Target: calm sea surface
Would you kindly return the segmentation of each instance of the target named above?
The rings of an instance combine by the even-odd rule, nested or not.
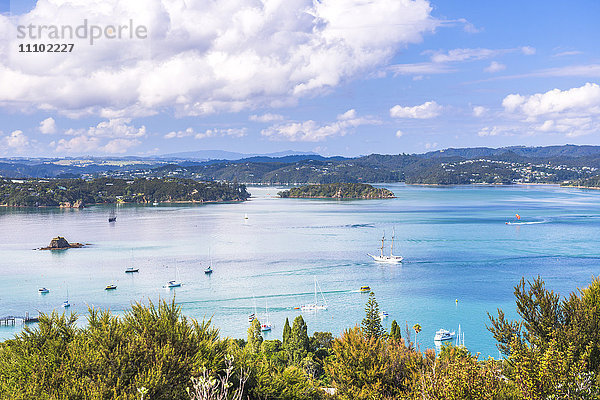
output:
[[[564,295],[588,284],[600,271],[600,191],[561,188],[553,186],[521,186],[499,187],[481,186],[429,187],[397,185],[384,185],[395,192],[397,199],[346,201],[311,199],[278,199],[276,187],[249,187],[253,199],[245,203],[199,205],[119,206],[117,223],[108,224],[109,207],[96,206],[78,210],[50,209],[0,209],[0,316],[57,311],[67,297],[83,323],[89,305],[122,314],[135,301],[144,302],[175,298],[189,318],[210,318],[225,336],[246,337],[247,317],[256,307],[261,321],[266,319],[266,306],[273,329],[265,338],[281,338],[285,317],[291,320],[301,312],[293,308],[313,301],[315,276],[328,304],[328,310],[303,314],[310,331],[331,331],[336,335],[362,321],[367,294],[358,292],[360,285],[369,285],[375,293],[381,309],[391,316],[383,322],[387,329],[394,318],[402,325],[419,323],[423,329],[418,338],[421,347],[434,348],[433,335],[438,328],[457,330],[459,325],[465,333],[465,345],[472,351],[497,357],[494,339],[486,328],[488,311],[494,313],[498,306],[515,317],[513,289],[522,276],[532,278],[540,274],[550,288]],[[406,258],[402,265],[381,265],[370,260],[366,253],[377,253],[383,231],[388,239],[394,227],[396,235],[395,251]],[[46,245],[56,235],[65,236],[69,241],[91,243],[89,247],[56,252],[33,250]],[[20,323],[15,327],[0,327],[0,339],[10,338],[21,329]],[[165,290],[163,284],[177,278],[184,286]],[[212,258],[214,274],[206,276],[203,271]],[[134,264],[141,272],[125,275],[124,269]],[[515,222],[515,212],[522,216],[520,225],[506,225],[505,221]],[[110,282],[119,286],[114,292],[103,290]],[[37,291],[42,285],[51,291],[41,296]]]

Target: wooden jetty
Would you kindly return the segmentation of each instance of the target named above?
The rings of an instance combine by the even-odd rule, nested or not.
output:
[[[28,312],[23,316],[15,316],[11,315],[2,317],[0,317],[0,325],[4,325],[7,326],[12,325],[13,327],[18,320],[21,324],[39,322],[39,313],[37,317],[30,316]]]

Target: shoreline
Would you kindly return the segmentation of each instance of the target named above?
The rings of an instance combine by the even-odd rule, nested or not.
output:
[[[13,208],[47,208],[70,209],[78,209],[87,208],[92,206],[109,205],[127,204],[140,205],[153,205],[152,202],[139,203],[133,202],[117,202],[115,203],[92,203],[83,207],[66,207],[58,205],[48,205],[32,206],[14,205],[0,204],[0,207]],[[245,200],[208,201],[171,201],[157,202],[160,204],[203,204],[207,203],[212,204],[240,203],[241,203],[249,200],[247,199]]]

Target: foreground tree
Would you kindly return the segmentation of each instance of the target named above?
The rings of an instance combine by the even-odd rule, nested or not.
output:
[[[367,338],[379,338],[385,336],[386,332],[383,327],[381,323],[381,318],[379,314],[379,307],[377,302],[375,298],[374,292],[370,292],[368,300],[366,304],[365,311],[366,314],[362,322],[362,331]]]

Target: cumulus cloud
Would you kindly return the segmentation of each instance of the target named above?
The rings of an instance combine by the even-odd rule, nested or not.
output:
[[[480,117],[484,115],[489,111],[486,107],[480,106],[474,106],[473,109],[473,115],[477,117]]]
[[[541,132],[549,132],[562,133],[568,136],[579,136],[600,131],[600,86],[595,83],[587,83],[583,86],[564,90],[554,89],[547,92],[530,95],[512,94],[505,97],[502,102],[505,112],[530,124],[530,129]]]
[[[434,30],[440,22],[431,17],[432,8],[427,0],[402,1],[392,0],[363,1],[359,0],[316,2],[312,0],[228,0],[218,1],[202,0],[186,2],[165,0],[114,0],[87,2],[67,0],[39,0],[29,13],[9,18],[0,15],[0,32],[15,30],[15,25],[81,25],[85,18],[92,24],[101,25],[134,23],[148,27],[148,39],[99,40],[91,47],[86,40],[72,40],[75,44],[74,53],[64,57],[49,53],[38,54],[33,64],[29,54],[15,54],[12,47],[0,44],[0,106],[61,112],[67,116],[98,115],[104,118],[130,117],[154,114],[166,108],[174,108],[176,114],[194,116],[294,104],[300,97],[317,95],[385,63],[400,49],[422,40],[423,35]]]
[[[272,113],[265,113],[267,114],[259,115],[251,115],[249,118],[250,121],[257,122],[266,123],[283,120],[285,118],[281,115]]]
[[[192,136],[196,139],[201,139],[213,137],[222,137],[226,136],[235,137],[242,137],[247,135],[247,129],[245,128],[212,129],[210,129],[203,131],[197,131],[190,127],[186,128],[188,129],[177,131],[172,131],[164,135],[164,138],[168,139],[177,138],[191,137]]]
[[[17,153],[21,153],[26,150],[30,143],[29,138],[24,134],[22,130],[15,130],[8,135],[2,138],[2,142],[8,149],[13,151]]]
[[[330,137],[337,136],[344,136],[349,133],[352,129],[362,125],[373,125],[381,123],[380,121],[371,117],[358,117],[355,110],[351,109],[337,116],[337,120],[331,123],[325,124],[321,124],[311,120],[300,122],[293,122],[272,126],[261,131],[261,135],[265,136],[272,140],[285,140],[294,142],[298,141],[313,142],[323,141]]]
[[[492,61],[489,66],[484,69],[484,71],[491,73],[493,73],[501,71],[506,69],[506,65],[500,63],[496,61]]]
[[[406,106],[396,105],[390,109],[390,116],[396,118],[426,119],[434,118],[439,115],[443,111],[443,107],[438,104],[434,101],[428,101],[421,105],[413,106],[414,107]]]
[[[56,127],[55,120],[51,117],[50,117],[40,122],[39,131],[44,134],[52,134],[56,133]]]
[[[130,118],[116,118],[99,122],[97,125],[86,128],[69,128],[64,131],[64,135],[71,138],[62,138],[51,143],[57,153],[83,154],[84,153],[120,154],[126,152],[131,148],[141,144],[140,139],[148,135],[145,126],[137,127],[132,124]]]
[[[395,136],[399,138],[403,136],[404,134],[401,130],[397,130],[395,134]]]

